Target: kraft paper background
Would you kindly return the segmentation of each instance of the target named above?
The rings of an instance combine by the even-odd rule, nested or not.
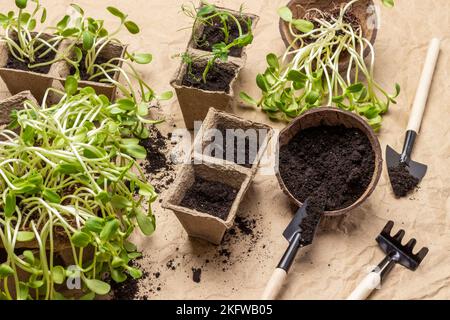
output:
[[[406,238],[416,237],[420,246],[429,246],[430,252],[416,273],[397,266],[379,291],[375,292],[371,299],[450,299],[450,170],[450,135],[449,131],[450,71],[450,2],[446,0],[397,0],[395,9],[381,8],[381,26],[376,43],[376,78],[385,89],[393,90],[395,81],[401,84],[402,90],[398,102],[384,118],[384,124],[379,136],[383,150],[387,144],[401,150],[409,111],[413,100],[429,39],[433,36],[442,38],[442,48],[420,136],[412,159],[429,165],[429,171],[418,191],[408,198],[397,200],[393,197],[385,169],[376,191],[363,206],[353,212],[343,221],[333,223],[320,231],[313,245],[301,252],[283,289],[281,299],[344,299],[371,268],[384,258],[374,239],[390,218],[407,231]],[[282,232],[292,217],[293,212],[275,177],[261,175],[256,177],[237,215],[256,217],[256,230],[260,235],[253,240],[244,238],[230,247],[232,265],[224,264],[225,272],[217,255],[220,248],[198,240],[189,239],[173,212],[161,209],[159,202],[153,207],[157,218],[157,232],[150,238],[134,236],[145,256],[141,263],[150,275],[140,283],[139,293],[151,299],[257,299],[286,247]],[[155,55],[152,65],[139,68],[158,93],[171,89],[169,83],[180,62],[172,56],[183,51],[189,39],[190,30],[178,30],[189,25],[190,20],[180,13],[181,0],[109,0],[97,1],[79,0],[90,15],[106,18],[107,24],[116,22],[104,9],[109,5],[117,6],[129,14],[141,27],[141,33],[133,37],[124,32],[122,38],[129,43],[131,50],[148,51]],[[245,3],[246,10],[261,17],[255,32],[254,44],[248,49],[248,59],[239,81],[239,87],[256,96],[258,92],[254,81],[256,74],[265,69],[265,55],[270,52],[281,54],[285,48],[279,34],[276,9],[287,2],[279,0],[226,0],[215,3],[237,10],[241,2]],[[159,128],[166,133],[173,129],[173,124],[182,129],[184,123],[175,97],[171,102],[163,104],[159,113],[168,120]],[[72,0],[47,0],[42,2],[49,10],[49,21],[53,22],[65,12]],[[235,113],[243,117],[266,123],[280,130],[285,124],[272,122],[259,110],[236,108]],[[192,268],[202,267],[201,283],[192,282]],[[0,4],[1,12],[14,8],[13,0],[3,0]],[[0,99],[10,95],[0,80]],[[177,270],[169,270],[165,265],[173,260]],[[159,279],[152,275],[156,272],[161,272]],[[212,260],[204,266],[206,258]]]

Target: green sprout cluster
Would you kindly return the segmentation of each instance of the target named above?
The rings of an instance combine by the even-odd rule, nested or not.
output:
[[[46,100],[40,106],[27,100],[23,110],[15,112],[9,129],[0,130],[0,241],[7,253],[7,261],[0,265],[0,299],[64,299],[63,291],[66,279],[78,274],[82,283],[82,299],[91,299],[98,295],[106,295],[110,290],[110,285],[102,279],[107,272],[115,282],[124,282],[128,276],[139,278],[142,272],[128,264],[140,255],[128,238],[137,226],[146,235],[152,234],[155,229],[155,221],[150,205],[157,198],[154,188],[149,184],[136,160],[146,158],[146,152],[137,139],[129,136],[128,119],[119,110],[128,111],[130,107],[126,102],[111,103],[106,96],[98,95],[89,87],[78,90],[77,80],[70,76],[66,82],[66,93],[51,89],[64,96],[59,103],[47,107]],[[75,269],[61,263],[58,258],[60,247],[66,247],[71,255]]]
[[[268,66],[265,72],[257,75],[256,81],[257,85],[262,92],[262,97],[257,101],[244,92],[240,92],[240,97],[247,103],[261,107],[271,119],[287,121],[300,115],[310,109],[325,105],[332,106],[355,112],[366,118],[369,124],[376,130],[380,128],[382,120],[382,115],[388,111],[390,103],[396,103],[395,99],[400,91],[400,86],[396,83],[394,95],[390,95],[374,80],[374,73],[375,53],[372,44],[362,35],[362,28],[346,21],[345,17],[353,4],[360,0],[354,0],[341,7],[336,17],[313,8],[316,18],[312,21],[301,19],[294,19],[291,10],[285,6],[278,10],[280,17],[289,24],[289,29],[294,39],[281,58],[272,53],[266,56]],[[350,58],[344,73],[340,69],[342,57],[346,55]],[[369,50],[369,64],[365,63],[364,50]]]

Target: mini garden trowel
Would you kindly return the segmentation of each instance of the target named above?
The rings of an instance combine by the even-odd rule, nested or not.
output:
[[[428,248],[424,247],[416,254],[412,253],[417,241],[413,237],[406,245],[402,245],[402,240],[405,234],[405,230],[400,230],[393,236],[391,236],[391,232],[394,225],[394,221],[389,221],[380,234],[376,239],[381,249],[385,252],[386,256],[384,260],[369,274],[351,294],[346,300],[366,300],[372,292],[379,286],[396,264],[399,264],[413,271],[415,271],[428,253]]]
[[[284,232],[283,235],[289,242],[289,246],[285,252],[267,285],[261,299],[264,300],[274,300],[277,296],[285,280],[299,249],[312,244],[318,225],[322,216],[323,208],[321,210],[320,214],[318,214],[319,211],[315,209],[311,210],[313,206],[309,205],[310,200],[306,200],[302,206],[297,212],[293,219]]]
[[[412,177],[416,179],[416,184],[422,180],[428,170],[426,165],[410,160],[415,141],[420,129],[423,116],[427,100],[439,54],[440,44],[440,40],[435,38],[431,40],[428,51],[424,67],[412,109],[407,129],[406,136],[402,153],[398,154],[394,149],[389,146],[386,147],[386,158],[389,175],[391,183],[397,196],[395,173],[399,168],[404,166]]]

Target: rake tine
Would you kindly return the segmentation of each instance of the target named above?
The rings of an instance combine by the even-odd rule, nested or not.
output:
[[[410,252],[412,252],[414,248],[417,243],[417,240],[414,238],[413,238],[405,245],[405,249],[409,251]]]
[[[420,262],[424,259],[427,254],[428,254],[429,250],[427,247],[425,247],[421,249],[416,256],[417,260]]]
[[[405,230],[402,229],[396,233],[394,237],[394,239],[398,241],[399,242],[401,242],[403,238],[405,235]]]
[[[388,221],[388,222],[384,228],[382,232],[383,234],[390,235],[391,232],[394,225],[394,222],[392,221]]]

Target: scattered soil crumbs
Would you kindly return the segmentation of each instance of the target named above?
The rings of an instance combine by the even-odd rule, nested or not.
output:
[[[44,74],[46,74],[50,71],[51,65],[47,65],[45,66],[33,68],[28,67],[29,61],[23,62],[18,60],[13,56],[9,53],[6,68],[19,70],[28,71]],[[51,61],[55,58],[56,52],[52,51],[44,57],[40,58],[37,58],[47,50],[45,46],[35,53],[35,60],[33,64],[37,64],[44,63]],[[19,40],[13,40],[17,43]]]
[[[182,86],[192,87],[208,91],[218,91],[228,93],[230,92],[230,85],[232,81],[236,74],[236,68],[230,64],[219,64],[215,63],[208,73],[206,79],[206,84],[203,80],[203,73],[205,69],[206,65],[205,63],[193,63],[190,72],[186,72],[182,80]]]
[[[302,202],[319,190],[326,190],[327,195],[325,210],[330,211],[346,208],[358,200],[366,190],[370,183],[374,173],[375,164],[375,156],[369,140],[361,130],[354,128],[347,128],[343,126],[321,126],[307,129],[301,131],[291,140],[289,144],[282,147],[280,151],[280,163],[279,168],[281,176],[287,188],[295,198]]]
[[[396,197],[400,198],[406,196],[418,186],[420,180],[410,174],[407,165],[402,163],[396,167],[389,170],[389,175],[393,190]]]
[[[228,145],[232,145],[234,149],[233,155],[233,159],[228,159],[229,160],[245,167],[250,168],[254,162],[258,152],[261,146],[261,142],[265,139],[265,136],[260,137],[259,130],[256,130],[256,142],[247,135],[245,135],[245,131],[241,131],[235,132],[233,128],[227,128],[220,124],[216,129],[221,132],[222,139],[222,143],[220,144],[214,141],[208,146],[213,149],[212,156],[221,159],[227,159],[227,147]],[[241,132],[243,136],[239,136],[238,132]]]
[[[204,50],[211,52],[214,45],[225,41],[225,35],[221,28],[223,27],[223,25],[218,17],[216,17],[211,24],[205,25],[201,36],[196,42],[196,49]],[[237,25],[234,20],[229,19],[229,38],[227,44],[232,42],[239,37],[239,30]],[[230,51],[230,56],[237,57],[241,57],[243,48],[239,47],[233,47]],[[237,17],[238,20],[242,29],[243,34],[246,34],[248,31],[247,21],[241,18]]]
[[[170,158],[166,155],[170,152],[170,137],[163,136],[159,130],[154,126],[149,127],[150,137],[144,140],[141,140],[140,145],[144,147],[147,151],[147,157],[143,164],[144,169],[156,191],[159,193],[169,187],[173,183],[175,171],[174,170],[174,165]]]
[[[193,276],[192,278],[195,283],[200,283],[201,281],[201,277],[202,269],[200,268],[192,268]]]
[[[219,182],[206,180],[200,177],[196,177],[194,183],[187,192],[180,204],[182,206],[215,216],[223,220],[227,219],[230,210],[237,195],[238,190],[228,185]]]

